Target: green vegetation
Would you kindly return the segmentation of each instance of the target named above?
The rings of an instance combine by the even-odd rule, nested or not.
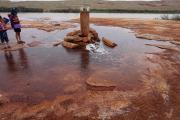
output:
[[[96,13],[175,13],[173,14],[178,13],[180,13],[180,10],[163,11],[157,10],[133,10],[117,9],[91,9],[91,12]],[[21,7],[17,7],[18,11],[21,12],[47,12],[62,13],[78,13],[79,11],[79,9],[70,9],[72,8],[66,9],[57,9],[46,11],[42,9],[38,8],[29,8]],[[12,9],[10,8],[1,7],[0,10],[0,12],[8,12]],[[162,16],[162,20],[163,18],[164,17],[167,19],[166,17],[167,16]]]
[[[172,1],[164,0],[161,2],[157,1],[151,2],[116,2],[109,2],[101,0],[68,0],[66,1],[48,1],[44,2],[40,1],[32,2],[34,1],[22,2],[16,2],[0,1],[0,12],[6,12],[10,10],[10,8],[15,7],[19,9],[19,11],[24,12],[79,12],[79,8],[84,4],[90,6],[92,12],[100,12],[119,13],[180,13],[180,1],[176,0],[170,0]]]
[[[35,8],[29,8],[21,7],[17,7],[18,11],[21,12],[43,12],[43,9]],[[10,8],[8,8],[2,7],[0,8],[0,12],[8,12],[12,9]]]

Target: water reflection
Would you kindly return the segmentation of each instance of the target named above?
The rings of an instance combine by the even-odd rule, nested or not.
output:
[[[26,52],[25,53],[24,49],[20,49],[19,52],[19,61],[22,68],[23,66],[23,69],[28,69],[28,58]]]
[[[89,53],[90,52],[84,49],[85,48],[81,49],[71,49],[63,48],[67,51],[65,52],[69,52],[67,53],[71,55],[72,56],[68,56],[73,58],[72,62],[75,62],[77,64],[78,63],[80,67],[80,69],[84,69],[81,71],[88,70],[88,68],[90,60],[89,61],[90,58]],[[77,58],[79,59],[74,60],[75,57],[76,59],[78,55],[79,56],[80,55],[80,57]]]
[[[25,53],[24,49],[19,49],[18,52],[19,56],[18,57],[18,62],[16,62],[15,57],[14,57],[12,52],[10,51],[5,51],[4,54],[7,65],[7,67],[8,71],[13,72],[15,72],[22,69],[23,70],[24,69],[28,69],[28,65],[29,67],[28,62],[28,58],[26,52]]]
[[[4,53],[6,62],[7,62],[7,69],[11,72],[17,71],[16,70],[16,65],[13,55],[11,51],[6,52]]]
[[[90,62],[89,59],[89,51],[85,50],[81,51],[81,68],[86,69],[88,69],[89,63]]]

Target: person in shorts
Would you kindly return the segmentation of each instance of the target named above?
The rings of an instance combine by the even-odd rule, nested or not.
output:
[[[21,40],[21,26],[20,21],[17,14],[17,10],[14,8],[12,9],[10,14],[8,14],[8,16],[10,20],[12,28],[13,28],[15,33],[16,33],[16,39],[18,44],[22,44],[25,43],[25,42]]]

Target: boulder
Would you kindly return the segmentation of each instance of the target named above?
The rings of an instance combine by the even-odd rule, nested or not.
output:
[[[89,37],[83,37],[83,41],[84,43],[88,43],[90,41]]]
[[[108,39],[103,37],[102,40],[104,44],[110,47],[114,47],[118,45],[117,44]]]
[[[68,42],[64,41],[63,40],[62,44],[64,47],[73,49],[74,48],[78,48],[80,46],[77,44]]]

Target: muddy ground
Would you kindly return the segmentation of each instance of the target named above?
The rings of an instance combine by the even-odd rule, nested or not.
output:
[[[25,78],[35,80],[30,84],[18,83],[23,86],[31,89],[31,85],[41,84],[42,79],[55,80],[51,83],[49,80],[46,89],[48,94],[48,85],[55,84],[64,86],[62,94],[58,95],[52,99],[44,99],[47,95],[40,92],[35,92],[34,94],[30,94],[25,101],[19,96],[25,96],[19,91],[13,88],[16,96],[13,96],[17,99],[13,101],[11,94],[15,94],[12,92],[6,92],[7,90],[0,89],[0,120],[110,120],[176,120],[180,120],[180,33],[180,22],[171,21],[153,20],[123,19],[108,19],[92,18],[91,23],[102,26],[110,26],[121,27],[131,29],[135,36],[141,40],[153,40],[167,42],[171,43],[166,45],[162,44],[154,44],[149,43],[144,45],[145,47],[152,46],[161,50],[156,52],[136,53],[129,55],[125,55],[121,60],[127,62],[121,63],[120,69],[115,68],[111,64],[103,66],[108,66],[108,68],[103,69],[99,66],[94,66],[91,71],[86,71],[87,68],[82,65],[84,69],[82,70],[87,74],[83,74],[79,71],[66,64],[60,66],[62,67],[55,66],[49,69],[49,74],[47,75],[43,74],[35,77]],[[50,29],[49,26],[44,27],[44,23],[40,22],[35,23],[28,21],[21,22],[28,28],[29,26],[47,31],[51,30],[60,29],[59,23]],[[37,102],[27,102],[31,97],[41,99]],[[71,27],[75,27],[73,23],[66,23],[64,29]],[[83,60],[89,63],[87,56]],[[61,73],[56,72],[61,70]],[[87,54],[85,52],[81,55]],[[123,39],[122,37],[117,39]],[[120,44],[118,47],[122,47]],[[34,26],[30,25],[33,23]],[[7,79],[1,78],[5,80]]]

